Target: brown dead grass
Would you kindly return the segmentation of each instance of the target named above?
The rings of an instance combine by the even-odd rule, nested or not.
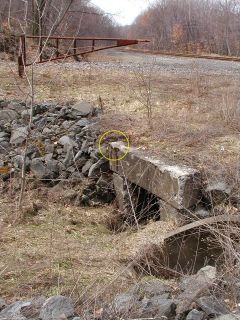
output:
[[[149,129],[145,110],[139,100],[140,83],[138,75],[130,72],[130,70],[108,69],[104,71],[92,62],[84,70],[60,63],[37,66],[34,72],[36,101],[51,101],[62,103],[84,99],[97,105],[100,96],[103,102],[104,113],[101,119],[102,130],[117,129],[125,131],[130,135],[131,144],[178,162],[191,165],[205,171],[207,177],[214,175],[221,176],[237,184],[239,180],[237,174],[239,167],[239,122],[227,117],[223,110],[225,108],[238,119],[235,110],[240,98],[237,79],[229,77],[203,75],[194,69],[191,76],[164,74],[152,74],[153,117],[152,130]],[[146,244],[154,240],[161,242],[159,236],[170,227],[164,224],[153,223],[135,233],[127,231],[117,235],[107,229],[105,222],[111,212],[112,208],[85,209],[50,203],[38,215],[16,225],[12,223],[11,215],[15,215],[16,198],[4,195],[1,200],[0,207],[1,227],[0,284],[1,296],[11,300],[23,297],[30,297],[38,295],[59,293],[73,295],[77,301],[84,300],[86,295],[104,292],[106,298],[132,283],[136,281],[136,275],[131,268],[126,268],[126,263]],[[0,63],[0,99],[17,99],[25,101],[28,97],[30,90],[26,79],[20,80],[16,73],[16,65],[11,62]],[[30,193],[26,200],[32,201],[34,195]]]
[[[41,295],[48,296],[58,294],[72,296],[77,304],[89,304],[97,300],[109,301],[117,293],[123,291],[137,281],[139,277],[131,266],[134,259],[143,246],[150,243],[161,243],[165,232],[173,227],[165,223],[150,223],[146,228],[142,227],[138,230],[129,230],[119,233],[115,233],[108,228],[109,222],[114,213],[114,208],[110,206],[94,208],[86,208],[60,204],[59,199],[51,202],[46,189],[41,187],[34,190],[27,190],[24,201],[26,208],[33,202],[40,204],[40,210],[36,213],[24,209],[20,216],[16,210],[16,206],[18,193],[10,189],[7,193],[3,191],[0,203],[0,244],[1,248],[0,263],[0,287],[1,297],[11,301],[19,299],[27,299]]]

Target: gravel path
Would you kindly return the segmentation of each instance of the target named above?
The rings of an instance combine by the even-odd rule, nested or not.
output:
[[[157,72],[165,74],[188,75],[197,71],[202,74],[207,75],[217,75],[230,76],[236,78],[240,78],[240,62],[225,61],[202,59],[179,57],[174,57],[158,55],[153,55],[134,52],[128,52],[113,50],[107,50],[101,53],[106,59],[110,58],[108,62],[101,61],[97,62],[90,62],[94,67],[101,70],[119,70],[137,72],[140,70],[147,72]],[[68,69],[73,67],[77,69],[88,69],[90,64],[87,62],[64,62],[63,67]]]

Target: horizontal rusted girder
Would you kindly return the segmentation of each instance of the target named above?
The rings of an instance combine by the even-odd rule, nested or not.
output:
[[[44,36],[20,35],[20,51],[18,59],[18,63],[19,75],[21,77],[23,76],[25,67],[32,65],[32,63],[27,63],[27,58],[26,39],[39,39],[39,61],[35,61],[36,64],[45,63],[51,61],[61,60],[66,58],[73,57],[78,61],[78,56],[108,49],[126,46],[133,45],[140,43],[146,43],[151,41],[143,39],[129,39],[97,37],[79,37],[57,36]],[[42,41],[46,42],[50,40],[56,40],[56,52],[55,57],[50,58],[44,60],[42,55],[44,46]],[[73,53],[68,54],[60,55],[59,50],[59,40],[69,40],[73,42]],[[80,52],[76,52],[82,48],[77,46],[77,41],[92,41],[91,50]],[[116,44],[112,44],[108,46],[96,47],[96,41],[101,41],[116,42]]]
[[[93,40],[102,41],[117,41],[134,42],[134,44],[140,43],[144,43],[150,42],[150,40],[144,39],[129,39],[115,38],[97,37],[78,37],[60,36],[38,36],[26,35],[25,37],[29,39],[44,39],[53,40],[57,39],[64,40],[81,40],[85,41],[89,40],[89,41]]]

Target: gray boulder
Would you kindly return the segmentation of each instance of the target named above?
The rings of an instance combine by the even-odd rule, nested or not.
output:
[[[13,145],[19,145],[21,144],[26,140],[28,132],[28,127],[19,127],[14,130],[13,130],[11,135],[10,142]]]
[[[171,287],[168,286],[158,279],[150,279],[146,280],[143,280],[138,284],[134,286],[129,291],[137,295],[139,299],[140,299],[144,298],[142,297],[151,298],[155,296],[161,296],[161,298],[163,294],[168,294],[164,297],[169,296],[169,294],[172,290]]]
[[[10,122],[14,120],[18,119],[19,116],[17,112],[13,110],[3,109],[4,110],[0,110],[0,120],[3,120],[5,122]]]
[[[21,314],[27,318],[29,320],[39,320],[39,316],[40,310],[42,306],[46,300],[46,298],[42,296],[38,297],[37,297],[32,300],[30,305],[28,306],[24,306],[21,310]]]
[[[14,303],[13,303],[8,306],[1,311],[0,314],[0,320],[26,320],[27,318],[21,313],[22,309],[31,305],[31,301],[23,302],[19,301]]]
[[[6,138],[10,135],[8,133],[4,132],[0,132],[0,139],[5,138]]]
[[[155,317],[162,318],[170,318],[175,316],[176,314],[175,309],[176,311],[176,306],[175,302],[171,299],[164,299],[160,297],[157,296],[150,299],[149,300],[144,308],[140,312],[138,316],[144,318],[148,318],[152,317],[157,318]]]
[[[74,128],[81,128],[85,127],[90,124],[90,121],[87,119],[81,119],[75,123]]]
[[[19,155],[16,155],[16,156],[12,158],[12,160],[13,164],[16,169],[22,169],[23,163],[23,156]],[[26,157],[25,164],[27,170],[28,170],[30,163],[30,161],[28,157]]]
[[[186,318],[186,320],[203,320],[205,316],[205,313],[196,309],[192,309],[194,310],[191,310],[188,314]]]
[[[55,320],[64,319],[69,317],[74,316],[74,308],[72,300],[70,298],[59,295],[60,296],[53,296],[46,300],[41,309],[40,314],[40,319],[45,320]]]
[[[83,102],[78,103],[73,106],[72,105],[72,109],[76,112],[77,115],[82,116],[88,116],[92,114],[94,110],[93,106],[87,102],[85,101],[81,101]]]
[[[4,300],[0,298],[0,312],[6,305],[6,304]]]
[[[196,301],[197,306],[201,308],[208,316],[215,316],[225,314],[229,314],[230,312],[230,311],[227,307],[224,302],[222,302],[218,299],[213,296],[204,296],[202,297],[201,297],[197,300]]]
[[[190,310],[192,303],[196,301],[201,295],[208,293],[213,284],[216,279],[217,272],[215,267],[209,266],[207,266],[199,270],[197,274],[187,277],[183,279],[181,284],[180,287],[183,292],[180,293],[178,297],[179,302],[177,306],[177,314],[180,316],[186,312]]]
[[[87,175],[89,171],[93,164],[93,160],[91,159],[89,160],[88,160],[84,166],[82,168],[82,173],[85,175]]]
[[[99,175],[101,171],[103,172],[107,172],[109,169],[109,160],[108,162],[105,158],[101,158],[103,159],[100,159],[94,164],[90,167],[88,175],[89,178],[93,178]]]
[[[60,145],[64,146],[68,146],[72,147],[77,146],[77,143],[72,140],[69,136],[65,135],[66,136],[62,136],[59,140],[60,141],[58,141]]]
[[[51,160],[48,161],[46,165],[44,163],[41,158],[36,158],[32,160],[30,167],[31,172],[33,173],[35,177],[41,180],[48,179],[52,179],[55,177],[59,170],[58,166],[57,161]]]
[[[137,298],[134,294],[130,293],[124,293],[116,296],[113,302],[112,307],[113,311],[118,315],[125,316],[123,315],[128,315],[134,313],[141,307],[141,303],[137,300]]]
[[[214,319],[216,320],[239,320],[240,318],[240,314],[229,314],[231,313],[228,314],[219,316]]]

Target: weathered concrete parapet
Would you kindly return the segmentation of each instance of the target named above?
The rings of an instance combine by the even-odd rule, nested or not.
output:
[[[201,181],[201,175],[199,171],[183,166],[171,165],[153,157],[144,155],[141,151],[132,148],[123,160],[115,161],[110,161],[110,166],[111,170],[127,178],[131,182],[141,187],[165,201],[177,209],[188,209],[197,203],[200,197]],[[111,159],[116,159],[121,158],[121,156],[126,150],[126,148],[122,142],[114,142],[109,145],[111,145]]]

